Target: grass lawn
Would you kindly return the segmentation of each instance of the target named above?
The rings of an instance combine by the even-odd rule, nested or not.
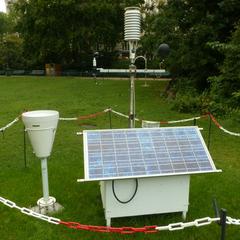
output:
[[[60,112],[61,117],[72,117],[90,114],[111,107],[119,112],[127,113],[129,108],[129,98],[128,81],[109,81],[105,80],[96,85],[93,80],[85,80],[78,78],[12,77],[0,77],[0,127],[11,121],[24,110],[52,109]],[[94,182],[88,183],[77,183],[76,179],[83,178],[83,142],[81,136],[76,136],[76,132],[84,129],[82,125],[94,125],[96,129],[103,128],[109,128],[108,114],[89,120],[84,120],[76,122],[60,122],[58,129],[52,154],[48,162],[50,195],[56,197],[57,201],[64,206],[65,210],[54,216],[65,221],[76,221],[84,224],[105,225],[104,216],[98,183]],[[217,198],[219,205],[227,209],[229,217],[240,218],[240,158],[240,138],[228,135],[213,126],[210,152],[218,169],[222,169],[224,173],[195,175],[191,177],[190,196],[190,203],[187,221],[208,216],[213,217],[212,198]],[[214,224],[200,228],[190,228],[182,231],[170,232],[166,231],[151,235],[139,234],[126,236],[115,234],[107,234],[73,230],[59,225],[53,225],[24,215],[17,211],[0,204],[0,238],[4,240],[33,239],[49,239],[163,239],[193,240],[220,239],[220,229],[218,225]],[[27,147],[27,168],[24,168],[23,153],[23,124],[19,122],[6,131],[4,139],[0,134],[0,196],[7,198],[15,202],[20,206],[30,207],[36,205],[36,201],[42,196],[40,162],[33,154],[29,141]],[[172,110],[170,104],[161,95],[167,83],[161,82],[149,82],[150,87],[142,88],[143,81],[136,81],[136,108],[138,117],[150,120],[175,120],[193,116],[188,114],[180,114]],[[170,223],[182,221],[180,213],[112,219],[112,226],[132,226],[139,227],[145,225],[166,225]],[[240,226],[228,226],[227,231],[227,239],[240,239]],[[127,120],[113,115],[112,123],[114,128],[121,128],[129,126]],[[239,126],[229,119],[220,121],[225,128],[234,131],[239,131]],[[203,128],[203,136],[207,141],[208,131],[208,120],[198,120],[198,125]]]

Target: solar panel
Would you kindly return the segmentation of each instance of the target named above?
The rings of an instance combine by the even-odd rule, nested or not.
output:
[[[152,128],[101,130],[88,130],[83,132],[84,140],[85,181],[97,180],[120,179],[128,178],[162,176],[188,174],[214,172],[218,171],[215,166],[205,144],[198,127],[168,127],[164,128]]]

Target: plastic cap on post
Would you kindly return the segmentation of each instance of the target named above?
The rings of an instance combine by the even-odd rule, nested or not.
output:
[[[141,17],[140,8],[136,7],[127,7],[129,8],[125,8],[125,14],[124,33],[124,37],[125,41],[136,41],[140,40],[141,28]]]

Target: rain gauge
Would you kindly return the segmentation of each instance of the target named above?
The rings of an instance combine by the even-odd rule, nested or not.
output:
[[[59,210],[62,207],[56,203],[56,199],[49,195],[48,172],[47,163],[47,159],[51,153],[57,128],[59,118],[59,114],[57,111],[47,110],[40,110],[34,111],[26,112],[22,114],[22,120],[25,126],[25,130],[28,134],[34,152],[37,157],[41,160],[42,182],[43,193],[43,197],[37,201],[37,206],[32,210],[42,213],[51,212]]]

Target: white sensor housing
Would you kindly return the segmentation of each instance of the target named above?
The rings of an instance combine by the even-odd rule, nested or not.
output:
[[[59,118],[59,114],[57,111],[47,110],[40,110],[38,111],[34,111],[26,112],[22,114],[22,120],[24,124],[30,140],[31,144],[33,148],[34,152],[38,158],[46,158],[50,156],[54,140],[58,122]]]
[[[141,17],[140,8],[136,7],[127,7],[129,8],[125,8],[125,29],[125,36],[124,34],[125,41],[136,41],[140,40],[141,30]]]

